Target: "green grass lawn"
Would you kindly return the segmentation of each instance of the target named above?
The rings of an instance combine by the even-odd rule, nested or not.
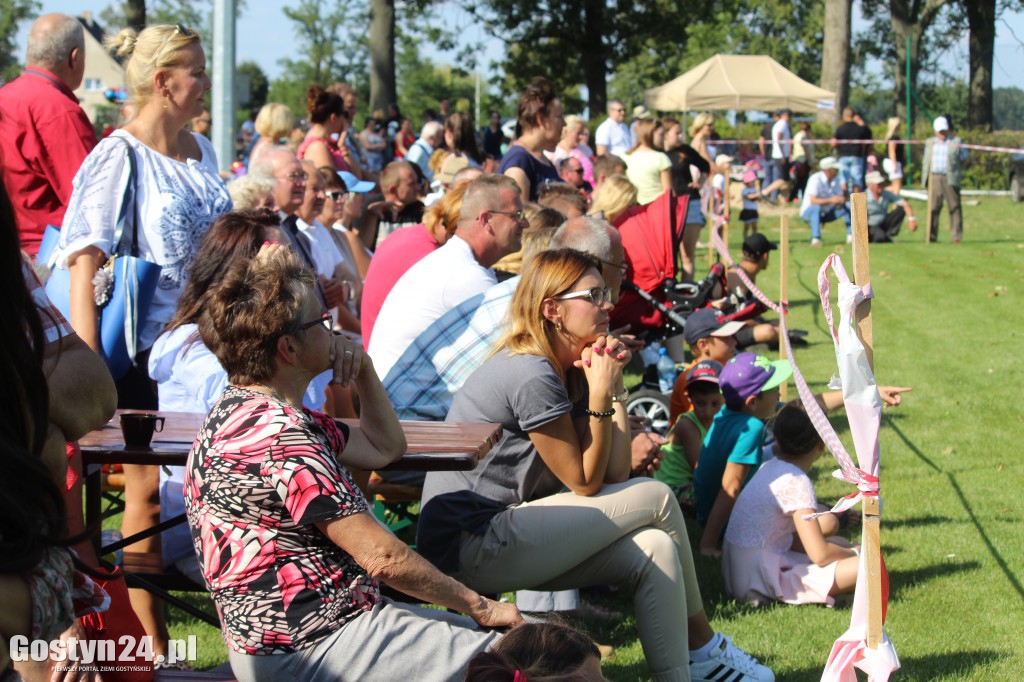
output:
[[[914,386],[899,409],[886,411],[881,436],[883,505],[882,542],[891,577],[891,597],[887,627],[904,667],[895,676],[901,680],[1024,680],[1024,649],[1017,640],[1024,615],[1024,533],[1020,530],[1021,510],[1012,500],[1024,489],[1024,465],[1016,449],[1024,437],[1024,414],[1020,396],[1024,387],[1024,361],[1018,357],[1024,333],[1024,207],[1002,199],[983,199],[979,206],[964,206],[965,238],[959,246],[950,244],[945,213],[938,244],[925,245],[922,233],[903,233],[901,243],[871,247],[876,375],[881,383]],[[778,606],[754,610],[725,598],[718,561],[697,558],[704,601],[713,625],[775,670],[779,680],[818,680],[833,641],[849,626],[850,608]],[[841,254],[852,276],[852,254],[835,222],[824,229],[825,249],[810,249],[808,228],[793,218],[790,282],[791,326],[809,330],[808,346],[796,349],[799,366],[814,390],[822,390],[835,369],[835,357],[817,298],[816,272],[829,249]],[[644,680],[649,677],[631,615],[618,624],[588,626],[595,639],[616,646],[616,655],[604,663],[604,674],[613,681]],[[227,659],[217,630],[170,612],[171,636],[200,635],[200,667],[210,667]],[[826,455],[813,470],[820,501],[830,504],[851,490],[829,476],[836,463]],[[778,298],[777,257],[758,283],[770,297]],[[619,611],[632,612],[631,596],[623,594],[595,600]],[[851,454],[853,449],[842,413],[832,419]],[[778,239],[778,219],[762,219],[762,229],[771,239]],[[734,224],[730,243],[738,257],[741,230]],[[923,218],[925,205],[913,204]]]

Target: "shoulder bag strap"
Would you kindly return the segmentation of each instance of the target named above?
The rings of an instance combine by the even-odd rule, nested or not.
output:
[[[134,149],[126,138],[117,136],[125,146],[128,155],[129,175],[118,216],[118,221],[114,239],[116,245],[114,253],[130,255],[134,257],[139,257],[138,237],[138,207],[136,199],[137,185],[137,173]],[[127,245],[125,241],[130,238],[131,242]],[[130,232],[124,228],[130,227]]]

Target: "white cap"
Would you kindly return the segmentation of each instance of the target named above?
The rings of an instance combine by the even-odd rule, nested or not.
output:
[[[835,157],[829,156],[821,159],[819,163],[820,170],[838,170],[840,167],[838,160]]]
[[[724,154],[720,154],[715,157],[715,164],[719,166],[727,164],[731,164],[734,160],[731,156]]]
[[[866,184],[871,185],[880,185],[884,184],[886,180],[884,175],[877,171],[871,171],[865,176],[865,180]]]
[[[944,116],[940,116],[935,118],[933,122],[933,126],[935,133],[946,131],[950,130],[950,125],[948,119]]]

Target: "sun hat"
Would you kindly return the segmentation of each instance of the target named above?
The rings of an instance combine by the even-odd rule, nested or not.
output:
[[[715,164],[721,166],[721,165],[730,164],[734,161],[733,157],[726,154],[720,154],[715,157]]]
[[[721,390],[727,404],[741,403],[748,398],[779,386],[792,376],[792,369],[788,360],[771,361],[766,357],[752,353],[745,352],[738,354],[724,365],[720,373],[719,380]]]
[[[885,184],[886,180],[885,176],[881,173],[877,171],[871,171],[865,176],[865,180],[866,184],[879,184],[877,185]]]
[[[756,182],[757,178],[757,174],[752,170],[748,170],[743,173],[742,180],[745,183],[749,183]]]
[[[834,157],[828,156],[821,159],[819,166],[821,170],[838,170],[840,167],[838,160]]]

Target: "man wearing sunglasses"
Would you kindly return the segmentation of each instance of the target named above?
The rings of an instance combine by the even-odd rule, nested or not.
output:
[[[503,176],[483,175],[469,184],[462,203],[458,225],[454,235],[440,248],[430,253],[414,265],[398,280],[385,299],[368,340],[368,350],[380,375],[386,376],[391,367],[421,333],[446,312],[467,299],[482,293],[497,282],[491,266],[504,256],[519,251],[522,231],[528,226],[522,210],[522,199],[515,181]]]

